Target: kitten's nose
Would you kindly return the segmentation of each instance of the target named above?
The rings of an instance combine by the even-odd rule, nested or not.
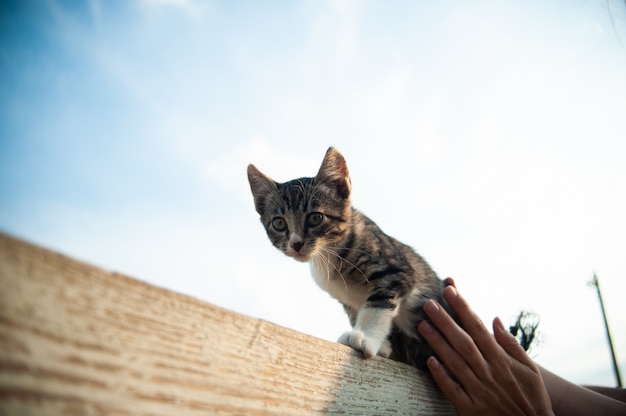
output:
[[[293,249],[297,252],[299,252],[302,247],[303,247],[304,243],[302,242],[292,242],[290,245],[292,249]]]
[[[291,234],[289,241],[289,245],[294,251],[299,252],[300,250],[304,245],[302,238],[297,234],[295,232]]]

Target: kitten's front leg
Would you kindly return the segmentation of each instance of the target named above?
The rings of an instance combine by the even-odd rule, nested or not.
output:
[[[362,352],[364,358],[369,358],[377,354],[387,358],[391,353],[391,346],[387,339],[395,313],[395,309],[364,307],[358,313],[356,323],[351,331],[346,332],[339,338],[338,342],[358,350]]]

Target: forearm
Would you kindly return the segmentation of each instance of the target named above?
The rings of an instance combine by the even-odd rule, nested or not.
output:
[[[626,389],[622,388],[614,388],[599,386],[591,386],[585,385],[584,387],[606,396],[610,397],[621,402],[626,403]]]
[[[546,387],[547,388],[555,415],[594,415],[598,414],[607,415],[622,415],[626,414],[626,404],[614,399],[570,382],[550,372],[539,366],[540,371]]]

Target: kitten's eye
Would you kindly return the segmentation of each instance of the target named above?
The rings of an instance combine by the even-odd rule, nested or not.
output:
[[[279,232],[284,231],[286,230],[287,226],[286,221],[282,218],[278,217],[273,219],[271,223],[274,229]]]
[[[310,214],[309,215],[306,222],[308,226],[313,227],[320,225],[323,222],[324,216],[323,214],[315,212]]]

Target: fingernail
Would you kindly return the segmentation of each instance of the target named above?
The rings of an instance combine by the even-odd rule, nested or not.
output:
[[[427,301],[424,307],[425,308],[427,313],[430,314],[435,314],[439,312],[440,308],[436,301],[431,299]]]
[[[444,294],[445,294],[447,299],[450,300],[454,299],[457,297],[458,293],[455,287],[453,286],[447,286],[444,290]]]
[[[431,369],[435,370],[439,369],[440,365],[437,359],[433,356],[431,356],[428,360],[428,364],[431,368]]]
[[[423,334],[429,335],[433,333],[433,328],[428,322],[424,321],[422,321],[419,326],[420,326],[420,329]]]
[[[494,330],[498,329],[497,330],[502,333],[508,333],[506,334],[510,333],[505,329],[503,324],[499,317],[496,317],[494,320]]]

